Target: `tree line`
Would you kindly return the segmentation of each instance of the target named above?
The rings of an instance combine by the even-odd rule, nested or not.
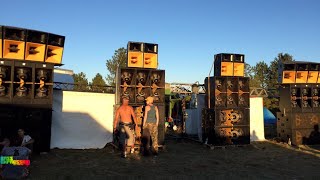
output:
[[[97,73],[95,77],[89,82],[84,72],[77,73],[73,75],[75,86],[74,85],[74,90],[79,91],[84,91],[105,92],[113,92],[114,94],[114,88],[105,86],[115,86],[115,77],[117,69],[117,67],[125,67],[126,60],[127,58],[127,54],[126,49],[123,47],[115,51],[114,54],[111,59],[106,60],[106,66],[109,73],[105,78],[99,73]]]

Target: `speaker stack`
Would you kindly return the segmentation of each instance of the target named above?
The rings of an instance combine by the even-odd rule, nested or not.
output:
[[[0,137],[9,137],[17,134],[17,128],[24,128],[35,140],[35,151],[49,151],[50,147],[51,127],[52,102],[53,90],[53,70],[55,65],[61,65],[65,37],[45,32],[21,28],[5,26],[0,26],[0,115]]]
[[[214,67],[215,67],[214,76],[205,78],[206,98],[207,107],[202,110],[203,141],[215,145],[233,145],[250,144],[250,114],[249,107],[250,109],[249,96],[249,78],[244,77],[244,55],[240,54],[223,54],[215,54]]]
[[[129,97],[129,104],[133,107],[136,114],[137,119],[138,123],[138,128],[135,130],[137,135],[141,135],[141,132],[143,121],[145,103],[145,99],[149,96],[154,97],[154,104],[158,107],[159,111],[158,144],[164,144],[164,138],[165,134],[164,130],[165,116],[165,70],[158,69],[158,44],[147,43],[137,42],[128,42],[127,49],[127,60],[125,68],[119,68],[117,73],[116,90],[117,88],[116,97],[116,107],[119,107],[121,104],[121,97],[125,96]],[[137,139],[137,144],[139,144],[141,140]]]
[[[291,62],[293,63],[280,64],[279,71],[279,82],[281,82],[279,92],[280,90],[280,112],[277,113],[277,127],[278,137],[283,141],[289,142],[289,139],[295,145],[314,143],[312,137],[310,140],[310,135],[314,130],[315,126],[319,125],[320,111],[320,77],[319,79],[320,71],[320,63],[302,62]]]

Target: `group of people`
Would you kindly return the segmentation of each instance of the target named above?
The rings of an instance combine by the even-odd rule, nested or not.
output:
[[[114,130],[115,134],[119,134],[119,138],[122,149],[122,154],[120,155],[126,159],[128,152],[134,153],[135,137],[134,130],[138,125],[135,113],[133,107],[129,105],[129,97],[123,95],[122,100],[122,104],[117,110],[115,115],[114,126]],[[142,142],[144,149],[144,154],[148,154],[152,153],[157,156],[158,152],[158,134],[159,114],[158,107],[153,104],[154,98],[150,96],[146,98],[146,103],[143,122],[142,129]]]
[[[5,149],[9,147],[25,147],[29,149],[31,154],[32,151],[33,149],[34,138],[33,140],[30,135],[26,135],[24,129],[18,129],[17,134],[18,135],[10,140],[9,138],[4,138],[2,142],[0,142],[1,152],[4,152]]]

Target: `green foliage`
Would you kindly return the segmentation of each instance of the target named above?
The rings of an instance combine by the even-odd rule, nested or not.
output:
[[[101,74],[99,73],[98,72],[94,78],[93,77],[91,84],[90,82],[91,87],[91,90],[95,92],[106,92],[107,90],[107,88],[103,86],[106,86],[106,82],[104,80]]]
[[[253,69],[251,65],[247,63],[245,63],[245,70],[244,75],[245,77],[249,77],[252,78],[253,73]]]
[[[257,63],[253,68],[254,73],[253,78],[255,83],[258,83],[258,87],[265,88],[269,87],[268,86],[268,76],[267,76],[269,72],[268,65],[263,61],[261,61]]]
[[[109,72],[109,73],[106,78],[107,83],[112,86],[115,86],[115,78],[116,72],[118,67],[125,67],[125,66],[127,59],[127,53],[126,49],[122,47],[122,48],[117,49],[111,59],[108,59],[106,62],[107,69]]]
[[[73,74],[74,83],[77,85],[74,86],[74,90],[77,91],[84,91],[88,90],[88,81],[86,77],[86,74],[83,72],[79,72],[81,73]]]

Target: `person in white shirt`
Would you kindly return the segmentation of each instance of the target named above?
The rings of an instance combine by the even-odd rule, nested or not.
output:
[[[22,141],[21,145],[22,147],[26,147],[30,149],[31,150],[33,149],[32,146],[34,142],[34,138],[33,140],[29,135],[25,135],[25,131],[23,129],[19,129],[18,132],[19,137],[23,140]]]

